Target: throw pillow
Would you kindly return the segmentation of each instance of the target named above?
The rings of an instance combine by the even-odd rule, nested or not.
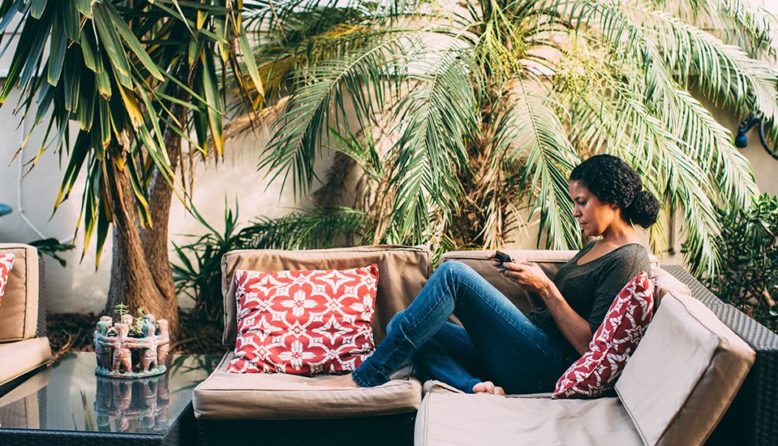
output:
[[[237,313],[237,337],[235,347],[235,357],[228,366],[228,372],[235,373],[275,372],[302,375],[313,375],[321,373],[341,373],[355,370],[375,349],[371,325],[378,282],[378,264],[363,267],[341,270],[285,271],[272,273],[238,270],[235,274]]]
[[[2,303],[2,299],[4,295],[7,286],[8,278],[13,267],[15,255],[11,253],[0,253],[0,303]]]
[[[626,284],[613,301],[602,323],[596,331],[589,345],[588,351],[569,367],[556,383],[552,398],[577,398],[596,397],[612,387],[625,365],[629,357],[636,348],[652,317],[654,308],[654,283],[646,272],[642,272]]]

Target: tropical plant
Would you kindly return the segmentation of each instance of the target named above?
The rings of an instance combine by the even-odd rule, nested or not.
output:
[[[575,248],[582,242],[567,194],[567,176],[579,159],[604,151],[621,156],[640,173],[647,188],[662,201],[661,223],[676,213],[682,218],[686,257],[695,271],[711,273],[719,268],[717,207],[735,209],[744,206],[757,190],[749,163],[734,149],[731,133],[713,118],[710,107],[720,107],[741,117],[755,110],[769,122],[769,140],[778,141],[775,73],[757,58],[775,56],[771,38],[774,17],[742,0],[704,0],[689,2],[626,0],[472,0],[464,2],[317,2],[283,1],[246,3],[246,26],[253,36],[268,102],[284,109],[259,164],[302,196],[310,192],[316,178],[314,166],[324,149],[337,150],[336,167],[323,188],[330,192],[352,175],[358,175],[356,199],[340,202],[367,213],[363,242],[426,243],[441,246],[499,246],[527,222],[539,222],[538,244],[550,248]],[[652,244],[656,250],[664,232],[661,224],[651,229]]]
[[[717,242],[721,248],[723,268],[718,274],[701,278],[708,288],[723,300],[736,306],[769,327],[778,332],[778,309],[773,297],[778,291],[778,197],[764,194],[754,198],[747,208],[720,212],[722,230]]]
[[[35,247],[39,254],[45,255],[50,257],[59,263],[64,268],[67,264],[66,260],[59,255],[59,253],[70,251],[74,249],[75,245],[68,243],[63,243],[55,238],[47,238],[43,239],[40,239],[28,242],[28,244]]]
[[[238,57],[250,47],[242,29],[241,0],[197,2],[173,0],[81,0],[55,1],[3,0],[0,4],[0,33],[19,36],[16,45],[2,47],[13,51],[9,72],[0,94],[0,104],[4,104],[14,87],[21,91],[18,112],[32,121],[28,135],[41,125],[45,130],[44,141],[28,165],[33,167],[46,150],[54,149],[66,166],[54,209],[75,192],[81,194],[81,214],[76,228],[83,227],[84,252],[96,238],[97,263],[113,224],[113,260],[107,310],[120,301],[134,307],[142,307],[170,321],[172,335],[178,331],[177,303],[168,256],[167,226],[173,193],[184,199],[191,189],[191,177],[186,158],[223,153],[222,120],[225,101],[220,86],[219,67],[230,66],[239,71],[243,65],[255,91],[262,88],[253,57]],[[80,174],[86,179],[82,190],[75,190]]]
[[[327,208],[300,210],[281,218],[273,219],[264,217],[255,219],[244,227],[239,228],[239,210],[236,203],[235,211],[225,206],[223,231],[216,230],[193,208],[193,214],[205,230],[205,234],[199,237],[191,243],[179,246],[174,244],[178,262],[172,266],[177,293],[191,297],[195,302],[195,306],[189,318],[189,322],[198,326],[218,327],[216,333],[220,336],[223,320],[222,281],[221,264],[222,256],[230,251],[240,249],[309,249],[348,246],[354,243],[353,236],[358,233],[364,225],[365,214],[346,208]]]

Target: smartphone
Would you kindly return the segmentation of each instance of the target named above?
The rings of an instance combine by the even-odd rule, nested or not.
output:
[[[513,261],[513,260],[510,255],[501,251],[497,250],[495,254],[495,258],[501,262],[504,263],[509,263]]]

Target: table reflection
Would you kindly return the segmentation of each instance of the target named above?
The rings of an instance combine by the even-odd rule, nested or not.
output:
[[[168,374],[138,379],[119,379],[96,376],[96,395],[94,406],[98,430],[116,432],[163,432],[168,428],[170,416],[169,412],[170,396],[168,385]]]
[[[189,406],[194,387],[207,377],[219,362],[219,355],[175,355],[169,359],[167,372],[160,376],[131,379],[120,379],[95,376],[95,354],[88,352],[67,354],[51,367],[41,369],[31,377],[0,397],[0,428],[13,428],[17,429],[86,432],[116,432],[164,435]]]

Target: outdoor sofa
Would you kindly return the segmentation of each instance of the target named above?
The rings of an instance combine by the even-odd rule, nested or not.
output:
[[[762,395],[771,392],[777,373],[773,365],[778,343],[774,334],[766,343],[760,330],[758,343],[747,339],[754,331],[750,318],[738,327],[740,337],[715,315],[728,314],[726,320],[743,321],[738,315],[709,294],[698,300],[699,284],[681,270],[674,271],[687,285],[652,260],[652,268],[661,302],[652,323],[617,383],[615,392],[591,400],[552,400],[546,395],[514,395],[506,397],[464,394],[438,382],[419,383],[410,367],[397,372],[389,383],[375,388],[348,389],[307,386],[311,378],[274,374],[229,374],[225,369],[233,353],[228,352],[215,372],[195,389],[192,399],[202,445],[255,444],[341,444],[349,442],[372,445],[422,445],[426,446],[552,444],[641,444],[694,445],[707,441],[716,444],[769,444],[775,439],[776,400],[763,401]],[[387,321],[414,298],[432,272],[430,252],[418,247],[375,246],[324,250],[296,251],[264,250],[229,252],[221,261],[225,314],[224,344],[232,349],[236,336],[234,273],[237,268],[265,271],[350,268],[378,263],[380,271],[374,328],[377,343],[383,336]],[[486,251],[448,252],[440,261],[455,260],[470,264],[525,312],[537,304],[534,297],[500,275],[486,259]],[[537,262],[551,276],[575,251],[506,251],[513,256]],[[728,410],[734,398],[736,411]],[[754,375],[754,370],[773,379]]]
[[[45,335],[45,310],[40,291],[42,282],[41,278],[43,269],[36,248],[29,244],[0,244],[0,253],[10,252],[15,255],[13,267],[9,275],[6,289],[0,305],[0,396],[27,378],[52,357],[48,339]]]

